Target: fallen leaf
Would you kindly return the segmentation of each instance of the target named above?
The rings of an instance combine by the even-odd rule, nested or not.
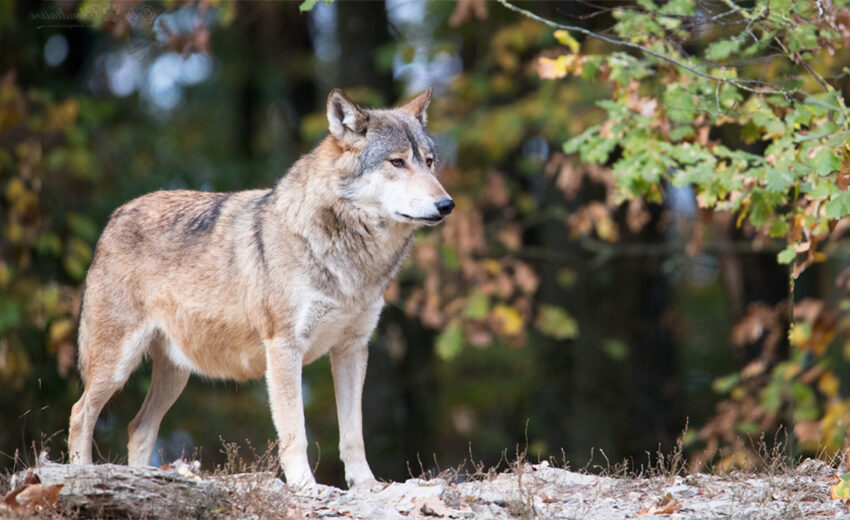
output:
[[[59,493],[65,484],[56,484],[45,486],[39,483],[25,483],[24,485],[8,493],[3,500],[4,505],[15,512],[36,512],[41,510],[46,507],[53,507],[58,503]],[[38,481],[38,477],[31,479],[32,475],[28,475],[25,482]]]
[[[31,510],[39,510],[45,507],[50,507],[55,506],[58,502],[60,492],[65,484],[55,484],[44,486],[41,484],[36,484],[26,487],[22,492],[17,495],[17,502],[22,505]]]
[[[839,477],[839,482],[830,488],[832,499],[843,499],[847,504],[850,499],[850,473],[845,473]]]
[[[674,513],[682,508],[681,504],[669,493],[667,495],[659,499],[656,504],[647,509],[648,508],[641,509],[637,514],[637,516],[657,515],[665,515]]]

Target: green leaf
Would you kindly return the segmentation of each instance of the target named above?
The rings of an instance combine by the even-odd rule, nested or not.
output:
[[[664,106],[671,120],[677,122],[690,122],[693,118],[696,107],[692,94],[678,85],[673,85],[667,89],[664,95]]]
[[[721,40],[711,45],[708,49],[706,54],[709,59],[713,61],[719,61],[727,58],[734,52],[738,51],[741,43],[736,40]]]
[[[490,300],[487,295],[479,291],[473,291],[467,298],[464,314],[468,319],[483,319],[488,315],[490,308]]]
[[[836,220],[850,214],[850,192],[840,192],[832,198],[826,205],[826,215],[828,219]]]
[[[579,336],[579,332],[578,325],[575,319],[563,309],[559,307],[551,305],[541,305],[539,311],[537,323],[537,327],[543,333],[558,340],[573,339]]]
[[[313,7],[317,4],[318,0],[303,0],[299,7],[299,11],[302,12],[307,12],[313,9]]]
[[[92,252],[90,246],[82,240],[76,237],[72,237],[67,243],[63,263],[66,272],[74,281],[82,281],[91,262],[92,258]]]
[[[299,7],[299,11],[303,13],[303,12],[307,12],[313,9],[318,2],[318,0],[303,0]],[[330,4],[335,0],[323,0],[324,4]]]
[[[793,419],[795,423],[806,421],[812,421],[818,419],[819,413],[816,396],[813,388],[806,384],[799,381],[794,381],[792,393],[794,401]]]
[[[780,385],[776,382],[772,382],[763,389],[760,398],[760,403],[762,407],[767,413],[772,414],[777,413],[782,404],[782,393]]]
[[[739,434],[746,435],[752,435],[760,433],[762,430],[761,426],[751,421],[742,421],[736,425],[736,430]]]
[[[828,198],[831,192],[828,185],[820,184],[812,187],[808,192],[809,196],[813,198]]]
[[[602,343],[602,351],[615,361],[622,361],[629,355],[629,348],[627,344],[617,339],[607,338]]]
[[[98,235],[98,228],[94,220],[86,216],[77,213],[69,212],[67,215],[67,223],[73,234],[85,240],[90,243],[94,243],[97,239]]]
[[[35,246],[36,250],[41,254],[47,254],[56,256],[60,256],[62,251],[62,242],[57,233],[47,232],[39,235],[36,241]]]
[[[731,391],[740,381],[740,374],[736,373],[732,374],[715,379],[712,385],[712,389],[719,394],[725,394]]]
[[[438,356],[444,360],[450,360],[456,357],[461,350],[464,341],[462,328],[459,321],[456,320],[451,322],[443,332],[437,337],[435,345],[435,350]]]
[[[841,165],[840,157],[831,150],[824,148],[817,153],[813,161],[814,171],[819,175],[823,176],[839,169]]]
[[[459,255],[456,250],[452,247],[446,244],[441,244],[439,249],[441,258],[444,264],[448,269],[453,270],[458,270],[461,264]]]
[[[767,180],[766,187],[769,191],[783,193],[794,183],[794,177],[792,173],[786,169],[774,168],[769,168],[767,174]]]
[[[790,228],[786,220],[780,216],[775,218],[771,223],[770,227],[769,232],[770,237],[775,238],[782,238],[786,236],[789,232]]]
[[[685,125],[674,127],[670,132],[670,140],[674,142],[679,141],[687,137],[693,136],[694,132],[693,127],[689,125]]]
[[[846,473],[841,476],[839,482],[830,488],[832,493],[832,498],[837,499],[850,500],[850,473]]]
[[[0,335],[7,330],[16,326],[20,323],[21,315],[16,302],[10,299],[0,299]]]
[[[795,244],[790,244],[777,255],[778,262],[781,264],[790,264],[796,257]]]
[[[751,199],[749,219],[752,225],[757,228],[764,224],[770,217],[772,215],[773,209],[772,205],[766,200],[764,192],[753,192]]]

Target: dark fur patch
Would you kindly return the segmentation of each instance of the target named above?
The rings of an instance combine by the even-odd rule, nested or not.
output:
[[[325,302],[319,301],[313,301],[308,308],[304,329],[302,333],[303,338],[309,338],[316,326],[333,308],[333,306]]]
[[[414,137],[408,124],[402,123],[406,138],[408,139],[412,152],[413,160],[419,162],[420,164],[424,164],[424,161],[419,151],[419,147]]]
[[[221,214],[222,206],[232,195],[232,193],[218,193],[214,195],[212,204],[210,205],[189,221],[186,229],[188,234],[193,235],[202,235],[210,233],[215,226]]]
[[[255,211],[252,225],[254,236],[254,241],[258,250],[261,262],[264,270],[268,269],[267,259],[265,253],[265,247],[263,237],[263,213],[267,204],[271,198],[273,191],[269,189],[261,198],[256,201]]]
[[[322,211],[320,218],[320,224],[325,233],[331,238],[337,237],[340,233],[342,224],[339,216],[334,209],[329,207]]]
[[[93,254],[90,269],[96,266],[103,255],[108,255],[109,246],[103,244],[102,237],[109,232],[115,236],[115,240],[120,242],[126,247],[130,249],[138,249],[146,238],[143,230],[139,223],[140,221],[140,210],[136,207],[132,207],[122,206],[114,211],[110,217],[101,236],[96,245]]]

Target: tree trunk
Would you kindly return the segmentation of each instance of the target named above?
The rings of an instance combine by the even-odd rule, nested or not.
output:
[[[207,518],[215,514],[215,510],[226,506],[228,502],[228,491],[216,483],[188,478],[175,471],[165,471],[151,467],[141,468],[110,464],[94,465],[69,465],[54,463],[45,463],[17,475],[12,480],[13,489],[22,484],[29,472],[38,477],[42,486],[63,484],[57,505],[62,509],[74,511],[84,518]]]

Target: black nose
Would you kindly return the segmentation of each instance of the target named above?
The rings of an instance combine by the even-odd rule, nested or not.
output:
[[[454,201],[449,198],[445,198],[447,199],[443,199],[436,203],[436,207],[439,212],[441,216],[445,216],[451,213],[455,205]]]

